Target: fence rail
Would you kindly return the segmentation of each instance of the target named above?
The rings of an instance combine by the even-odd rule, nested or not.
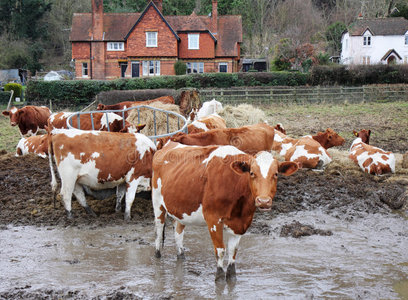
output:
[[[301,104],[312,103],[353,103],[370,102],[393,101],[408,101],[408,85],[389,85],[385,86],[373,86],[351,87],[258,87],[254,88],[250,87],[222,89],[204,89],[200,90],[200,96],[203,102],[214,98],[219,101],[232,104],[247,103],[257,103],[261,104],[274,103],[297,103]]]

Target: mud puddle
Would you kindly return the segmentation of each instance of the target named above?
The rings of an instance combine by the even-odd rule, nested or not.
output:
[[[256,226],[242,238],[237,259],[237,281],[235,285],[214,285],[215,262],[211,242],[206,228],[195,227],[185,228],[186,261],[177,261],[171,225],[167,227],[167,237],[161,259],[154,259],[154,239],[153,226],[149,224],[109,225],[102,228],[4,226],[0,233],[0,298],[40,299],[45,298],[85,298],[134,299],[139,297],[145,299],[249,299],[267,299],[279,297],[296,298],[328,298],[397,299],[404,298],[397,293],[403,291],[408,272],[408,220],[398,215],[368,214],[363,218],[345,221],[340,218],[331,216],[319,210],[311,210],[279,215],[270,221],[257,217],[264,227],[268,228],[268,234],[259,232]],[[280,236],[281,228],[295,220],[322,230],[330,230],[333,234],[329,236],[315,235],[296,238]]]

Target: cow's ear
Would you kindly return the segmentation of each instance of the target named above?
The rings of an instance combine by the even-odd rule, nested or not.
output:
[[[358,133],[354,130],[353,129],[353,134],[357,137],[358,137]]]
[[[248,172],[250,171],[250,167],[248,163],[243,161],[234,161],[236,162],[232,162],[230,166],[233,170],[236,173],[240,175],[241,175],[246,172]]]
[[[1,113],[5,116],[9,116],[10,114],[10,112],[8,111],[4,111]]]
[[[280,164],[279,162],[279,167],[278,169],[279,173],[283,174],[283,175],[287,176],[291,175],[296,172],[299,168],[298,164],[295,162],[281,162]]]
[[[145,129],[146,124],[140,124],[136,126],[137,128],[137,132],[140,132],[144,127]]]

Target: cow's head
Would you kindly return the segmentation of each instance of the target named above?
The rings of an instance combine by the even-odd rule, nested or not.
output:
[[[273,128],[278,131],[279,131],[284,134],[286,135],[286,131],[281,123],[279,123]]]
[[[356,137],[361,138],[362,142],[368,144],[369,144],[369,140],[371,132],[371,130],[367,130],[363,129],[358,132],[357,132],[353,130],[353,133]]]
[[[270,210],[272,206],[272,200],[276,193],[277,187],[278,173],[288,176],[294,174],[298,169],[298,164],[294,162],[279,162],[275,159],[273,157],[271,153],[264,151],[260,151],[250,162],[240,161],[231,162],[231,168],[237,173],[241,175],[245,173],[249,173],[250,189],[255,201],[255,206],[262,210]]]
[[[127,121],[125,121],[125,127],[120,130],[119,132],[126,133],[140,133],[140,131],[147,125],[145,124],[140,124],[136,125],[136,126],[132,124]]]
[[[97,107],[97,110],[104,110],[105,109],[105,105],[101,103],[99,103]]]
[[[9,116],[11,126],[15,126],[18,125],[19,122],[22,115],[24,114],[24,110],[22,109],[17,109],[16,107],[12,107],[9,111],[4,111],[1,113],[5,116]]]
[[[346,141],[332,129],[331,128],[327,128],[325,132],[319,132],[312,138],[314,139],[320,143],[325,149],[331,148],[331,147],[343,145]]]

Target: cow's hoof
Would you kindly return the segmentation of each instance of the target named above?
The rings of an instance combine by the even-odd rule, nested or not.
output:
[[[72,212],[67,210],[66,212],[67,214],[67,218],[70,220],[74,219],[73,218],[73,213]]]
[[[216,283],[217,282],[226,280],[225,279],[225,273],[223,269],[224,268],[218,267],[217,266],[217,270],[215,278]]]
[[[185,260],[185,256],[184,252],[180,254],[177,254],[177,260]]]
[[[228,265],[226,275],[226,280],[229,281],[236,281],[236,273],[235,262],[234,264]]]
[[[155,253],[155,257],[157,258],[161,258],[161,255],[160,250],[156,250]]]
[[[96,213],[88,206],[86,208],[85,206],[86,213],[92,216],[93,217],[97,217]]]
[[[125,221],[130,221],[131,217],[130,218],[130,213],[126,213],[125,211],[124,218]]]
[[[121,212],[121,205],[115,207],[115,212],[117,213]]]

